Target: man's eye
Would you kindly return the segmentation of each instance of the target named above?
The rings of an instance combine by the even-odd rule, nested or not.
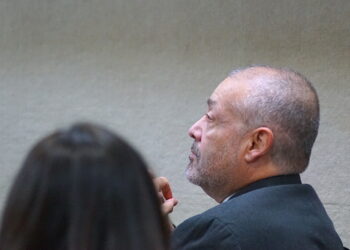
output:
[[[213,120],[212,117],[211,117],[206,113],[205,115],[208,120]]]

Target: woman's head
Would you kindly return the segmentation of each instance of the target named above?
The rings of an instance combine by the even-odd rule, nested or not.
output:
[[[34,146],[25,160],[15,181],[10,192],[4,212],[0,237],[0,250],[43,250],[54,249],[81,250],[150,249],[154,250],[167,248],[169,234],[165,221],[160,211],[159,202],[152,181],[145,164],[140,155],[124,141],[106,129],[89,124],[77,124],[66,130],[60,130],[46,137]]]

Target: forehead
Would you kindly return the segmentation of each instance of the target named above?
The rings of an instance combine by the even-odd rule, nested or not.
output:
[[[215,106],[219,106],[223,107],[232,106],[233,103],[238,101],[245,97],[249,91],[247,82],[245,79],[236,77],[228,77],[222,81],[214,91],[208,100],[208,106],[210,107]]]

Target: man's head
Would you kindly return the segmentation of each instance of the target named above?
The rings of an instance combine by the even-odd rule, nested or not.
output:
[[[187,178],[192,182],[200,186],[211,196],[218,201],[240,188],[256,180],[280,174],[300,173],[305,170],[308,164],[312,146],[317,135],[319,119],[319,106],[316,92],[308,80],[298,73],[285,69],[277,69],[266,66],[254,66],[233,71],[215,90],[208,100],[208,112],[190,128],[189,134],[194,140],[190,162],[186,171]]]

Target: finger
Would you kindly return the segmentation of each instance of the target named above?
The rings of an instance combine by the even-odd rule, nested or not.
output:
[[[165,200],[163,195],[162,192],[158,192],[158,197],[160,201],[161,204],[163,204]]]
[[[168,182],[167,184],[163,186],[161,192],[162,190],[163,195],[166,200],[173,198],[172,191]]]
[[[158,177],[154,179],[155,186],[156,184],[157,191],[161,191],[163,195],[166,200],[171,199],[173,197],[169,182],[167,178],[163,177]]]
[[[172,212],[174,208],[178,203],[178,201],[176,199],[172,198],[167,200],[162,204],[162,212],[167,215],[168,214]]]

